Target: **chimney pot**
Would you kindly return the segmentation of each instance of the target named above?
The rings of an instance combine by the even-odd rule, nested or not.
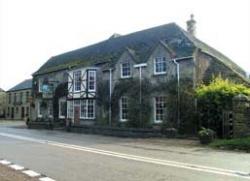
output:
[[[194,16],[192,13],[190,16],[190,20],[189,20],[185,23],[187,23],[187,30],[191,35],[195,36],[196,34],[196,21],[194,20]]]

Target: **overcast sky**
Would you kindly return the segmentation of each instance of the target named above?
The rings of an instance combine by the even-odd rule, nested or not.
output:
[[[217,49],[230,58],[247,71],[250,72],[250,0],[143,0],[87,0],[0,0],[0,87],[7,90],[27,78],[31,78],[31,74],[35,71],[52,56],[68,51],[89,45],[106,39],[114,33],[125,34],[168,23],[175,22],[186,29],[186,20],[188,20],[191,13],[193,13],[197,22],[197,37]]]

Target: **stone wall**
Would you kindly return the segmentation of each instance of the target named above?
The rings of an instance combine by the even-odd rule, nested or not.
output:
[[[245,96],[243,95],[239,95],[233,98],[233,115],[234,119],[233,132],[233,137],[239,137],[243,136],[250,135],[250,97]]]

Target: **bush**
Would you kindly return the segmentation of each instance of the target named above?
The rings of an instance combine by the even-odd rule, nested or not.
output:
[[[242,84],[237,84],[228,80],[224,80],[220,77],[216,77],[211,81],[209,85],[202,85],[197,88],[195,92],[196,92],[196,96],[198,101],[198,108],[200,113],[200,117],[201,125],[202,126],[213,129],[217,132],[218,136],[222,136],[222,114],[223,110],[231,110],[232,108],[232,101],[233,97],[239,94],[248,95],[246,96],[250,95],[250,88],[249,88]]]
[[[204,128],[203,126],[202,128],[198,133],[198,134],[201,144],[208,144],[212,142],[214,140],[215,136],[215,132],[213,130]]]

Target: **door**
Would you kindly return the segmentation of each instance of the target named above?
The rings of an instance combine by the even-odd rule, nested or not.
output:
[[[74,123],[75,125],[79,125],[80,123],[80,100],[75,100],[74,103]]]

